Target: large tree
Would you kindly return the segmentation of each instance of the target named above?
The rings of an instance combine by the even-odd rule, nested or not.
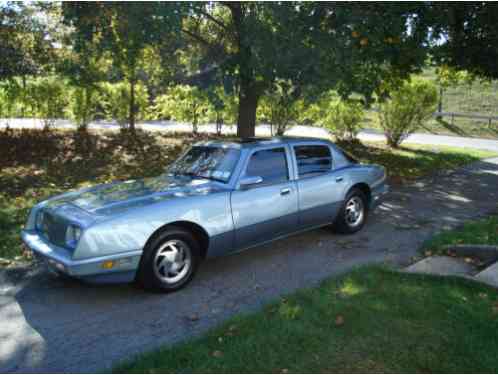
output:
[[[77,50],[89,40],[97,40],[100,49],[109,53],[114,63],[129,83],[132,98],[134,84],[139,78],[137,67],[145,47],[172,41],[178,50],[170,56],[183,64],[175,76],[179,82],[202,86],[223,85],[227,92],[238,94],[239,106],[237,120],[239,137],[253,136],[255,132],[256,111],[260,97],[278,80],[290,81],[298,92],[322,92],[331,88],[337,89],[344,97],[353,92],[363,94],[367,100],[383,80],[404,77],[422,66],[427,52],[428,26],[419,15],[426,6],[422,4],[382,4],[282,2],[218,2],[164,3],[67,3],[63,4],[66,22],[75,27],[75,46]],[[130,103],[130,126],[133,126],[134,103]]]
[[[433,38],[437,44],[435,51],[435,55],[438,62],[458,69],[465,70],[477,75],[495,79],[498,79],[498,4],[493,2],[453,2],[451,3],[436,3],[431,5],[430,21],[433,27]]]
[[[193,3],[189,18],[182,31],[196,47],[195,52],[202,54],[198,61],[206,67],[216,66],[221,73],[223,81],[233,82],[239,95],[238,136],[253,136],[255,131],[256,110],[260,96],[278,79],[289,80],[299,90],[311,87],[317,93],[335,87],[344,97],[355,91],[369,98],[383,80],[404,77],[422,66],[426,57],[428,26],[416,15],[422,4],[361,4],[281,2],[250,3],[242,2]]]
[[[135,128],[135,119],[137,111],[135,96],[136,85],[144,76],[140,74],[145,52],[151,46],[158,46],[166,43],[173,30],[178,30],[181,21],[180,10],[182,6],[174,3],[160,2],[150,2],[146,3],[138,2],[75,2],[71,3],[63,3],[64,22],[74,28],[73,39],[75,51],[83,55],[95,52],[99,54],[108,56],[112,62],[117,78],[125,80],[129,85],[129,126],[132,132]]]

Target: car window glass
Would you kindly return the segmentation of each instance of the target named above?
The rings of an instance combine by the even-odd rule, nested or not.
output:
[[[332,157],[329,147],[322,145],[308,145],[306,146],[296,146],[294,147],[297,163],[299,177],[306,177],[313,176],[325,173],[331,170],[332,164]]]
[[[263,178],[263,183],[277,183],[286,181],[289,179],[287,161],[286,159],[285,148],[276,148],[272,149],[269,149],[257,151],[253,153],[246,169],[245,176],[249,177],[258,176]]]

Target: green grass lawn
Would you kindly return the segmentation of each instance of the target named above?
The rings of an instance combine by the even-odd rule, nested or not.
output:
[[[338,372],[359,373],[467,373],[496,373],[498,369],[498,292],[486,286],[461,279],[432,277],[400,273],[376,267],[358,269],[338,279],[331,279],[312,289],[302,290],[266,307],[260,312],[236,317],[196,339],[146,354],[116,367],[114,372],[157,373],[333,373]]]
[[[48,197],[75,188],[121,179],[137,178],[158,175],[190,144],[201,139],[207,139],[206,135],[175,134],[138,132],[136,137],[130,137],[119,132],[102,132],[80,133],[73,131],[51,131],[29,130],[19,131],[0,131],[0,258],[11,259],[22,255],[20,232],[30,209],[35,203]],[[441,147],[427,147],[408,145],[394,151],[379,143],[359,144],[359,143],[342,145],[362,161],[382,164],[387,167],[390,177],[397,180],[415,178],[442,169],[452,169],[486,157],[493,156],[490,152]]]
[[[425,243],[423,247],[424,251],[440,252],[445,246],[450,245],[464,244],[473,245],[494,245],[498,246],[498,216],[492,216],[488,218],[469,222],[458,228],[453,230],[444,231],[435,236]]]

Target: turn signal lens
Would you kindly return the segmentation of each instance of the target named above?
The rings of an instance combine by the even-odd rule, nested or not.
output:
[[[102,266],[103,269],[112,269],[115,265],[116,263],[113,261],[106,261],[104,262],[103,262],[101,266]]]

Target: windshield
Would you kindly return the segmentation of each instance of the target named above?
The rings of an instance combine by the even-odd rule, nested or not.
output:
[[[168,169],[168,172],[175,175],[184,175],[209,179],[220,181],[225,183],[229,181],[240,155],[240,151],[234,148],[209,146],[194,146]]]

